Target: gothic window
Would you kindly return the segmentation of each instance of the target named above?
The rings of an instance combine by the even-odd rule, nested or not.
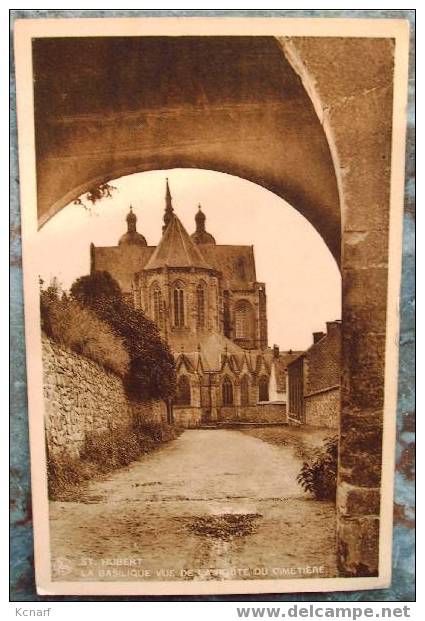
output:
[[[240,388],[241,386],[241,405],[244,406],[248,406],[249,404],[249,380],[247,374],[242,377]]]
[[[162,296],[161,291],[158,284],[155,283],[152,288],[151,300],[152,308],[152,315],[154,320],[159,327],[161,325],[162,315]]]
[[[261,376],[259,382],[259,401],[269,401],[269,381],[267,376]]]
[[[242,300],[237,304],[235,311],[235,338],[240,339],[252,338],[252,308],[248,301]]]
[[[174,319],[174,327],[184,327],[185,323],[184,293],[184,289],[182,283],[176,283],[173,292]]]
[[[206,323],[206,311],[205,313],[206,294],[205,285],[201,282],[197,287],[196,293],[197,311],[197,328],[204,328]]]
[[[226,376],[223,381],[222,388],[222,396],[223,404],[224,406],[228,406],[233,404],[233,386],[231,380]]]
[[[188,377],[185,375],[183,375],[178,378],[176,390],[176,394],[175,401],[176,405],[180,405],[182,406],[191,404],[191,396],[190,383]]]

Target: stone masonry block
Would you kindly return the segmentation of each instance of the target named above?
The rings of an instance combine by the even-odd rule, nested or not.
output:
[[[338,528],[338,564],[340,575],[347,577],[360,577],[377,576],[379,567],[379,518],[369,516],[354,518],[347,518],[341,515],[339,519]]]
[[[367,488],[355,487],[344,482],[341,482],[338,488],[337,499],[337,504],[341,515],[348,517],[352,517],[364,515],[373,515],[378,516],[380,511],[380,488]]]

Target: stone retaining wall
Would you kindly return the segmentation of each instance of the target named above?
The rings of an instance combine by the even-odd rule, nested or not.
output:
[[[43,384],[45,408],[44,414],[47,448],[50,455],[66,454],[72,458],[78,458],[88,435],[112,433],[117,430],[123,431],[132,428],[136,419],[141,423],[147,425],[159,424],[166,421],[166,413],[165,404],[161,402],[149,402],[133,405],[127,399],[122,380],[119,376],[104,369],[96,363],[64,348],[44,336],[42,340],[43,354]]]
[[[219,422],[234,422],[238,421],[243,422],[261,423],[282,422],[282,423],[287,422],[286,408],[286,404],[282,403],[261,403],[254,406],[248,406],[236,408],[232,407],[223,407],[219,409],[217,420]]]
[[[212,418],[208,421],[202,417],[202,411],[201,407],[173,406],[173,418],[176,426],[186,428],[196,428],[207,422],[212,423],[230,423],[235,422],[258,423],[287,423],[286,404],[282,403],[261,403],[253,406],[231,406],[227,407],[223,406],[217,409],[217,418]]]
[[[305,423],[312,426],[333,429],[338,429],[340,414],[340,386],[336,386],[313,394],[306,395],[304,400],[305,416]]]
[[[202,413],[201,408],[197,407],[189,407],[179,406],[173,405],[173,419],[174,423],[177,427],[184,428],[198,428],[201,424]]]

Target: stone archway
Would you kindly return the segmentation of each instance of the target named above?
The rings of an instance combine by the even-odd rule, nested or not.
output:
[[[128,37],[102,39],[34,40],[34,69],[37,86],[35,96],[39,223],[43,224],[62,207],[94,185],[135,172],[178,167],[208,169],[231,174],[250,180],[276,193],[297,209],[315,226],[338,261],[340,254],[340,215],[337,185],[328,143],[309,97],[300,80],[285,58],[277,41],[271,37],[161,37],[147,38]],[[79,57],[78,71],[71,70],[70,59]],[[299,139],[307,131],[308,141]]]
[[[177,167],[205,168],[236,175],[254,182],[280,195],[312,223],[341,265],[343,288],[343,356],[340,473],[338,492],[338,542],[340,575],[377,575],[378,569],[381,456],[387,275],[387,255],[392,108],[393,42],[389,39],[292,38],[279,41],[272,37],[114,37],[91,39],[35,39],[34,54],[38,206],[40,226],[72,200],[96,184],[134,172]],[[78,72],[74,71],[73,60],[78,56]]]

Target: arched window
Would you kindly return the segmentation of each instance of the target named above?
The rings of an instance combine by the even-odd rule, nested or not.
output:
[[[233,403],[233,386],[231,380],[226,376],[223,381],[222,388],[222,395],[223,405],[232,405]]]
[[[197,328],[204,328],[206,324],[206,314],[205,310],[206,302],[206,291],[204,283],[199,283],[196,290],[197,315]]]
[[[243,375],[240,386],[241,388],[241,405],[244,406],[248,406],[249,404],[249,380],[247,375]]]
[[[160,326],[162,321],[162,296],[161,291],[158,284],[156,283],[152,286],[151,293],[152,316],[157,325]]]
[[[259,380],[259,401],[269,401],[269,381],[267,376],[261,376]]]
[[[178,379],[176,389],[176,394],[175,401],[176,405],[191,405],[191,396],[190,383],[188,377],[185,375],[181,375]]]
[[[185,323],[184,292],[183,284],[179,282],[175,284],[173,292],[174,319],[174,327],[184,327]]]
[[[242,300],[237,305],[235,311],[235,337],[241,339],[252,338],[252,308],[248,301]]]

